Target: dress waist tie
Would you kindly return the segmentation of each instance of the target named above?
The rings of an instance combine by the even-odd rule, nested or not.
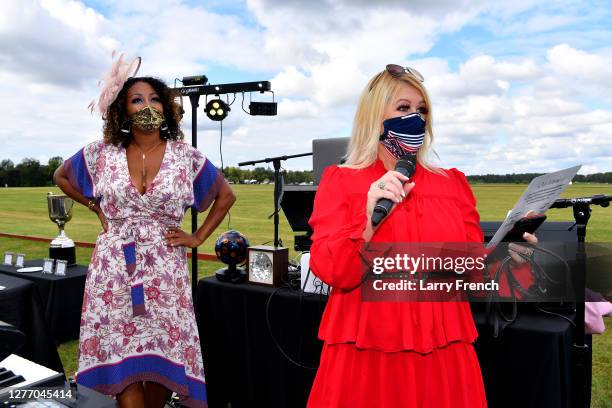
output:
[[[122,241],[121,247],[123,251],[130,289],[133,317],[147,314],[144,295],[143,278],[143,273],[136,272],[139,264],[137,257],[137,246],[145,246],[154,244],[164,239],[164,234],[168,227],[179,224],[176,222],[169,222],[167,223],[150,218],[134,218],[106,219],[109,223],[109,232],[118,235]]]

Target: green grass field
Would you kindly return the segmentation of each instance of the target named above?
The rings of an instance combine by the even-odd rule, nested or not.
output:
[[[273,185],[233,185],[238,199],[231,212],[231,217],[227,217],[207,242],[200,247],[200,252],[214,253],[214,240],[221,232],[231,228],[245,233],[252,245],[262,244],[273,240],[273,221],[267,217],[273,212]],[[60,193],[58,188],[1,188],[0,193],[0,232],[52,238],[57,234],[57,227],[49,220],[45,195],[49,191]],[[592,408],[612,407],[612,318],[608,317],[605,322],[609,330],[602,335],[595,335],[593,341],[593,365]],[[513,184],[473,184],[472,188],[478,200],[478,209],[483,221],[503,220],[507,211],[520,196],[526,186]],[[100,228],[97,217],[82,206],[77,205],[74,210],[73,218],[66,227],[67,234],[76,241],[94,242]],[[612,208],[594,207],[588,229],[587,242],[612,242]],[[11,250],[25,253],[28,259],[42,258],[47,255],[47,244],[17,239],[0,238],[0,253]],[[612,184],[572,184],[562,197],[575,197],[602,194],[612,195]],[[78,341],[74,340],[59,345],[59,351],[67,375],[72,376],[77,369],[76,354]],[[293,235],[285,217],[281,213],[280,236],[285,246],[290,248],[292,258],[298,254],[293,249]],[[571,209],[551,210],[547,213],[550,221],[573,221]],[[222,263],[199,261],[198,277],[210,276]],[[93,249],[77,247],[77,262],[83,264],[88,263]],[[186,216],[185,229],[189,229],[190,216]],[[199,216],[200,224],[205,217],[205,213]]]

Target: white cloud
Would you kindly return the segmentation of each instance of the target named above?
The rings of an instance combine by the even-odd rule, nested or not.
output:
[[[487,55],[481,55],[472,58],[460,65],[458,72],[454,73],[446,71],[427,80],[428,89],[437,97],[444,97],[457,98],[463,95],[502,95],[508,91],[512,84],[520,83],[538,78],[541,73],[534,61],[530,59],[518,62],[497,61],[494,57]]]
[[[207,64],[216,64],[250,70],[266,70],[272,67],[271,63],[261,51],[261,35],[256,28],[245,25],[235,16],[212,13],[201,7],[193,7],[180,4],[165,6],[162,13],[156,12],[154,7],[135,14],[120,15],[113,22],[111,32],[122,38],[122,49],[139,50],[143,58],[143,73],[155,73],[159,76],[169,78],[191,74],[205,68]]]
[[[324,1],[303,3],[263,1],[252,0],[247,2],[263,29],[262,34],[264,50],[276,64],[284,68],[279,76],[281,88],[294,91],[308,87],[308,91],[300,96],[312,96],[317,103],[331,108],[353,103],[370,77],[390,62],[401,62],[411,55],[424,54],[432,47],[441,33],[459,28],[469,20],[469,14],[453,13],[449,21],[425,13],[425,8],[391,6],[390,1],[387,8],[379,4],[365,8],[352,2]],[[295,80],[294,85],[287,86],[288,80]]]
[[[556,97],[544,98],[536,98],[532,95],[515,97],[512,102],[513,109],[518,117],[523,117],[527,119],[537,116],[542,116],[555,118],[559,116],[585,112],[586,108],[578,102]]]
[[[319,109],[317,107],[313,102],[306,100],[300,101],[296,101],[286,98],[279,103],[278,108],[278,115],[279,119],[305,118],[310,117],[310,118],[317,117],[319,113]]]
[[[77,31],[85,33],[89,35],[96,35],[100,32],[100,27],[106,23],[105,18],[94,10],[85,6],[80,2],[76,1],[56,0],[40,0],[41,7],[48,12],[50,16],[56,19],[65,25],[72,28]]]
[[[587,52],[573,48],[567,44],[560,44],[547,51],[547,58],[550,63],[553,70],[559,74],[599,85],[603,85],[612,87],[612,75],[610,75],[610,68],[612,65],[612,55],[605,56]]]
[[[32,0],[26,0],[22,2],[4,2],[0,24],[0,70],[17,74],[26,82],[51,83],[67,87],[79,87],[85,79],[90,78],[101,69],[100,57],[109,55],[113,40],[102,33],[107,21],[93,10],[71,1],[46,1],[41,4]],[[61,14],[63,9],[67,14]]]
[[[519,63],[514,63],[502,61],[498,62],[491,56],[484,55],[472,58],[460,67],[460,74],[463,78],[468,79],[472,77],[483,79],[496,80],[511,80],[516,81],[532,79],[539,75],[539,71],[534,61],[529,59]]]
[[[423,73],[432,98],[437,150],[445,167],[457,167],[469,174],[488,172],[549,171],[580,161],[590,170],[609,170],[612,154],[611,75],[612,52],[605,40],[611,33],[602,28],[577,33],[575,25],[594,16],[569,3],[562,14],[533,0],[461,2],[438,0],[421,3],[387,0],[381,2],[328,0],[303,1],[249,0],[243,15],[212,11],[225,7],[225,2],[186,5],[183,1],[140,0],[107,2],[103,13],[72,0],[11,1],[4,4],[0,20],[0,110],[7,119],[0,133],[3,146],[1,157],[71,155],[79,146],[100,136],[101,120],[91,117],[84,107],[96,95],[95,82],[109,66],[112,48],[143,56],[142,72],[168,79],[226,67],[235,72],[270,77],[279,105],[278,117],[250,117],[241,112],[239,96],[224,124],[224,165],[234,165],[240,161],[310,151],[312,138],[348,136],[357,98],[370,77],[392,62],[414,67]],[[207,121],[200,108],[198,146],[219,165],[219,123]],[[487,30],[491,36],[462,38],[459,49],[446,49],[445,41],[465,27]],[[285,168],[310,168],[310,158],[285,162]],[[190,140],[189,105],[187,101],[184,131]]]
[[[312,78],[307,76],[305,73],[299,70],[294,65],[290,65],[284,67],[271,81],[273,88],[277,94],[290,97],[295,95],[298,96],[311,96],[313,93],[314,84]]]

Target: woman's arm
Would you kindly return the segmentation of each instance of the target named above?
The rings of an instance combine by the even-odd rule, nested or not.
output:
[[[202,224],[194,234],[190,234],[178,228],[170,228],[165,236],[167,244],[171,246],[186,246],[192,248],[199,246],[207,239],[221,222],[236,200],[236,196],[227,182],[224,182],[219,191],[207,216]]]
[[[75,201],[89,208],[96,213],[105,232],[106,232],[108,228],[106,219],[97,201],[88,199],[71,184],[67,175],[64,166],[65,162],[55,170],[53,177],[53,181],[64,193]]]
[[[336,289],[352,290],[359,286],[362,281],[366,268],[362,255],[368,258],[362,251],[365,242],[364,233],[367,227],[366,202],[365,196],[363,202],[352,202],[356,197],[349,197],[346,193],[347,186],[354,181],[351,174],[345,178],[341,169],[336,166],[330,166],[325,169],[315,196],[313,210],[309,223],[313,230],[310,261],[310,267],[314,274],[324,282]]]

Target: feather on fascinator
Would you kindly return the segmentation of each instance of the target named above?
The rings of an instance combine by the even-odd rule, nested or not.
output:
[[[124,53],[121,53],[116,61],[114,61],[110,71],[106,73],[98,83],[100,90],[100,94],[97,106],[99,112],[104,120],[109,107],[114,101],[121,90],[127,79],[136,75],[141,65],[141,57],[137,57],[129,63],[124,60]],[[96,107],[95,101],[92,101],[88,107],[93,114]],[[116,53],[114,50],[111,57],[114,59]]]

